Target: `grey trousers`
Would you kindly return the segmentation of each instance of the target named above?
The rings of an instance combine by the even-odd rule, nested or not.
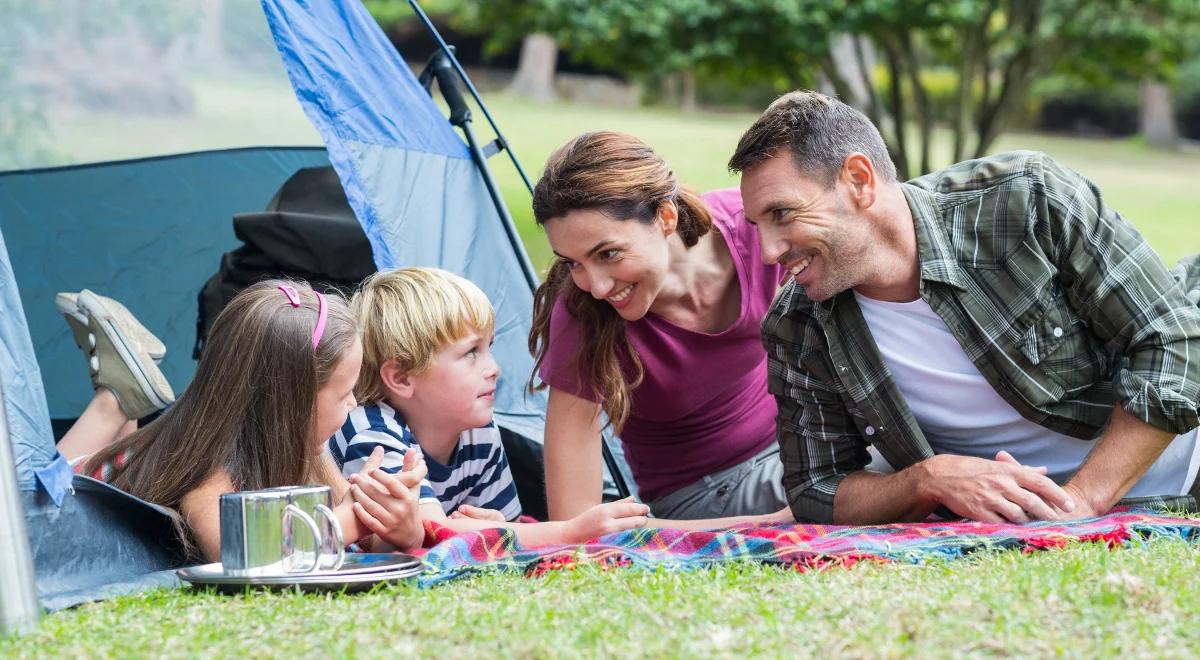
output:
[[[648,502],[653,516],[661,518],[685,520],[771,513],[778,511],[786,505],[786,497],[781,483],[783,468],[777,443],[771,443],[766,449],[742,463],[703,477],[695,483]]]

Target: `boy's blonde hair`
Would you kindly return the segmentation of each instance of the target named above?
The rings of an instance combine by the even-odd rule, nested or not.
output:
[[[429,368],[442,348],[472,332],[490,336],[494,326],[494,311],[486,295],[472,282],[450,272],[436,268],[409,267],[378,272],[368,278],[353,297],[351,307],[361,329],[363,363],[355,394],[361,405],[376,404],[384,398],[385,391],[379,370],[387,360],[396,360],[402,370],[411,375],[419,374]]]

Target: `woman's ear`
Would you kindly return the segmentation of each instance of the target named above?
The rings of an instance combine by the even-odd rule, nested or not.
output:
[[[408,373],[402,368],[396,360],[392,359],[384,362],[380,369],[381,381],[388,396],[394,397],[405,400],[410,399],[413,395],[414,384]]]
[[[678,221],[678,209],[674,201],[667,200],[661,203],[658,209],[656,221],[660,222],[665,236],[669,236],[675,233]]]

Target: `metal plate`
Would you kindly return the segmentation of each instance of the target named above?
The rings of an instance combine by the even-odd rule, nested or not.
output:
[[[175,572],[179,577],[195,586],[216,586],[226,591],[240,591],[245,587],[287,588],[296,587],[305,590],[340,590],[355,591],[368,589],[377,584],[402,580],[419,575],[424,570],[419,560],[408,554],[347,553],[345,563],[339,571],[320,571],[313,573],[298,573],[270,576],[236,576],[225,573],[220,563],[216,563],[179,569]]]

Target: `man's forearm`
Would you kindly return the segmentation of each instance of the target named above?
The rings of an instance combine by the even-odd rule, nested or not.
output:
[[[891,474],[883,474],[864,470],[848,474],[840,484],[834,500],[834,523],[856,525],[925,520],[936,508],[938,504],[921,493],[921,464],[917,464],[899,472]]]
[[[1082,499],[1086,507],[1078,513],[1085,515],[1100,515],[1110,510],[1145,473],[1175,437],[1173,433],[1162,431],[1139,420],[1117,405],[1107,430],[1088,455],[1084,463],[1066,487],[1078,499]]]

